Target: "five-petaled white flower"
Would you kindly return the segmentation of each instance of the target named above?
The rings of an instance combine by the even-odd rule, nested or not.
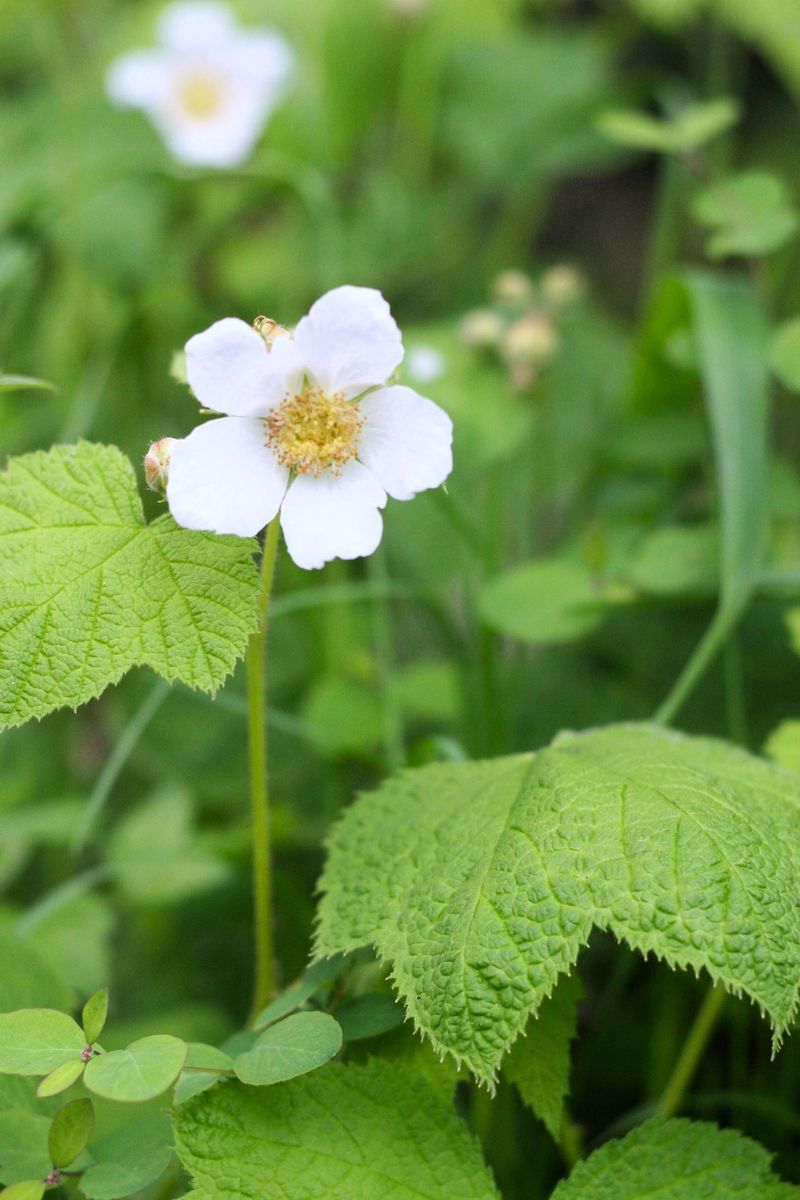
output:
[[[237,29],[230,8],[213,0],[182,0],[164,9],[158,25],[159,45],[154,49],[126,54],[113,63],[107,78],[107,90],[112,100],[120,106],[140,108],[150,117],[175,159],[189,165],[229,168],[239,165],[248,157],[269,115],[282,96],[295,59],[287,42],[274,32]]]
[[[259,332],[239,319],[225,318],[189,340],[186,347],[188,381],[201,405],[228,415],[200,426],[172,447],[166,496],[174,519],[184,527],[252,537],[278,513],[289,553],[301,568],[316,568],[334,558],[352,559],[373,553],[382,535],[381,509],[389,496],[401,501],[441,484],[452,470],[452,421],[442,409],[410,388],[389,381],[404,356],[400,332],[381,293],[371,289],[347,286],[332,290],[315,303],[292,335],[266,321]]]

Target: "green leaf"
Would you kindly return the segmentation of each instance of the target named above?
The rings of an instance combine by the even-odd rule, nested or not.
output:
[[[0,373],[0,394],[7,392],[23,390],[36,390],[55,391],[54,385],[42,379],[20,375],[9,375]]]
[[[571,641],[586,635],[599,625],[605,614],[605,604],[594,587],[589,572],[576,564],[560,559],[542,559],[513,568],[489,581],[480,595],[480,611],[484,621],[500,632],[536,644],[550,644]]]
[[[780,766],[795,773],[800,775],[800,719],[783,721],[770,735],[764,748],[766,755]]]
[[[15,1183],[0,1191],[0,1196],[7,1200],[41,1200],[45,1190],[44,1183],[39,1180],[29,1180],[23,1182]]]
[[[95,992],[86,1002],[82,1011],[82,1025],[87,1044],[91,1046],[99,1039],[107,1020],[109,995],[107,986]]]
[[[48,1074],[40,1083],[35,1094],[40,1098],[44,1098],[54,1096],[65,1091],[70,1087],[82,1076],[85,1064],[82,1059],[74,1059],[60,1065]]]
[[[729,130],[741,117],[741,106],[735,98],[724,96],[697,103],[682,110],[672,121],[673,138],[676,149],[685,153],[696,149]]]
[[[181,1106],[174,1115],[176,1144],[181,1160],[192,1176],[195,1200],[237,1200],[266,1195],[311,1200],[431,1200],[499,1200],[490,1173],[482,1161],[477,1142],[441,1095],[417,1074],[379,1059],[362,1066],[331,1064],[316,1073],[272,1088],[255,1090],[229,1084]]]
[[[251,1049],[237,1056],[233,1063],[235,1073],[242,1082],[257,1086],[272,1085],[315,1070],[331,1059],[341,1048],[342,1032],[338,1022],[328,1014],[320,1012],[303,1012],[294,1014],[267,1028],[261,1033]]]
[[[758,578],[764,553],[766,516],[766,436],[768,401],[765,363],[766,329],[763,314],[750,288],[735,281],[694,271],[686,279],[693,310],[707,404],[711,423],[719,493],[722,601],[724,605],[739,606],[747,601]]]
[[[503,1072],[506,1078],[516,1086],[524,1102],[544,1124],[554,1139],[559,1140],[566,1098],[569,1093],[570,1059],[570,1043],[576,1037],[577,1020],[576,1005],[582,994],[579,976],[575,973],[560,979],[553,994],[543,1002],[536,1016],[529,1019],[523,1036],[517,1039],[503,1063]]]
[[[52,1122],[49,1133],[48,1144],[51,1161],[54,1167],[59,1169],[68,1167],[86,1148],[94,1125],[94,1106],[89,1098],[80,1098],[69,1102],[57,1112]]]
[[[687,107],[670,120],[660,119],[636,110],[614,110],[603,113],[597,120],[598,129],[612,141],[628,147],[665,153],[688,153],[730,129],[740,117],[740,105],[732,97],[719,97]]]
[[[146,526],[131,464],[116,448],[82,443],[14,458],[0,477],[0,725],[15,725],[63,706],[76,706],[94,697],[136,664],[147,664],[164,677],[210,691],[220,686],[241,655],[256,618],[257,576],[252,557],[255,544],[249,540],[194,532],[179,528],[167,515]]]
[[[779,1180],[770,1170],[770,1156],[763,1147],[733,1130],[722,1130],[709,1123],[675,1119],[667,1121],[653,1119],[637,1127],[623,1138],[609,1142],[576,1166],[568,1179],[558,1183],[551,1200],[640,1200],[645,1196],[657,1196],[662,1200],[732,1200],[735,1196],[753,1200],[799,1200],[800,1189]]]
[[[9,1013],[0,1013],[0,1074],[47,1075],[55,1068],[71,1060],[80,1059],[85,1043],[83,1032],[73,1019],[66,1014],[50,1009],[24,1009]]]
[[[345,1041],[353,1041],[372,1038],[393,1030],[403,1023],[405,1016],[402,1006],[397,1003],[394,997],[384,994],[371,994],[359,996],[338,1006],[335,1014]]]
[[[80,1185],[81,1191],[91,1200],[116,1200],[140,1192],[158,1179],[170,1164],[173,1154],[168,1121],[159,1116],[129,1123],[90,1145],[93,1164],[83,1174]]]
[[[211,1087],[219,1081],[223,1073],[230,1074],[233,1069],[233,1060],[231,1056],[216,1047],[200,1043],[190,1043],[182,1073],[175,1086],[174,1103],[178,1105]]]
[[[52,963],[65,980],[81,994],[88,994],[109,977],[111,970],[110,944],[116,921],[115,911],[104,895],[90,894],[75,894],[59,907],[43,915],[27,933],[27,938],[47,961]]]
[[[670,127],[668,122],[646,113],[636,110],[608,110],[598,117],[596,123],[599,130],[606,138],[620,145],[632,148],[668,153],[672,151],[673,147]]]
[[[796,317],[781,324],[773,333],[769,346],[769,357],[771,369],[783,385],[792,391],[800,392],[800,317]]]
[[[720,531],[720,595],[717,611],[707,631],[658,714],[661,720],[671,720],[742,614],[759,582],[764,556],[768,516],[767,453],[768,380],[766,368],[766,324],[760,304],[748,284],[702,272],[691,272],[683,278],[693,318],[705,399],[710,422],[716,472],[718,518]]]
[[[44,1179],[51,1167],[48,1142],[50,1119],[35,1112],[19,1108],[8,1108],[0,1112],[0,1179],[5,1184],[27,1181],[33,1178]]]
[[[320,955],[371,944],[392,967],[392,976],[410,1015],[438,1052],[449,1052],[483,1079],[492,1080],[502,1057],[563,972],[570,970],[595,924],[646,954],[652,952],[675,966],[703,969],[733,991],[744,991],[769,1014],[780,1037],[794,1015],[800,971],[800,786],[791,776],[720,741],[685,737],[650,726],[622,725],[561,738],[539,753],[473,763],[432,765],[404,773],[357,801],[334,829],[323,878],[317,942]]]
[[[667,596],[681,595],[700,596],[715,595],[718,587],[719,534],[715,526],[699,525],[690,527],[675,526],[656,530],[647,536],[638,547],[633,561],[627,573],[628,580],[637,588],[652,595]]]
[[[8,930],[0,928],[0,960],[4,966],[0,974],[0,1012],[7,1012],[14,1009],[41,1006],[66,1009],[70,1006],[72,998],[69,989],[38,952]]]
[[[228,878],[228,866],[199,842],[195,830],[192,798],[184,786],[167,784],[123,816],[114,829],[108,846],[108,861],[118,883],[125,895],[139,905],[168,905],[220,885]]]
[[[90,1060],[84,1074],[84,1083],[89,1090],[106,1099],[134,1103],[143,1102],[159,1096],[175,1081],[184,1065],[187,1053],[187,1043],[168,1035],[153,1035],[135,1041],[125,1049],[102,1054]]]
[[[223,1071],[230,1071],[233,1066],[233,1060],[229,1055],[219,1048],[202,1043],[189,1043],[183,1069],[205,1070],[218,1072]]]
[[[323,959],[311,965],[304,974],[258,1014],[254,1023],[255,1029],[260,1029],[279,1020],[290,1013],[300,1008],[316,993],[331,986],[344,971],[347,961],[345,955],[336,955],[328,959]]]
[[[796,233],[799,215],[790,204],[786,187],[782,180],[768,173],[751,171],[733,176],[698,191],[692,205],[692,214],[700,224],[713,231],[707,245],[707,252],[711,258],[722,258],[732,255],[764,255],[779,249]]]

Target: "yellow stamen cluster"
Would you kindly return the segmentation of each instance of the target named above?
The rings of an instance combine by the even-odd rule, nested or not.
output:
[[[279,463],[297,473],[319,475],[327,469],[338,475],[346,463],[355,458],[358,447],[358,437],[363,421],[355,404],[349,403],[340,395],[328,395],[316,386],[309,386],[301,393],[286,398],[265,420],[268,434],[267,443],[273,451]]]
[[[220,81],[212,75],[197,73],[185,77],[180,84],[178,91],[179,104],[185,114],[197,120],[209,119],[215,116],[222,107],[224,99],[224,89]]]

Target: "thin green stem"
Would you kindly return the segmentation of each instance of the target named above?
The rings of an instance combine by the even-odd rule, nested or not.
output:
[[[710,665],[721,650],[740,613],[729,610],[720,609],[715,615],[689,660],[664,701],[655,714],[654,720],[661,724],[670,724],[696,687]]]
[[[170,689],[167,682],[159,680],[154,685],[128,723],[109,756],[95,784],[73,838],[72,851],[78,855],[85,847],[92,835],[112,790],[144,731],[165,699]]]
[[[657,1111],[660,1116],[667,1118],[673,1116],[680,1108],[722,1009],[726,996],[724,989],[718,984],[709,990],[696,1016],[687,1036],[680,1054],[658,1103]]]
[[[266,721],[266,649],[269,606],[278,547],[279,523],[276,518],[266,529],[261,569],[261,586],[258,604],[258,625],[248,644],[246,655],[247,703],[248,709],[248,750],[251,808],[254,920],[254,977],[251,1022],[272,997],[275,991],[272,903],[272,877]]]

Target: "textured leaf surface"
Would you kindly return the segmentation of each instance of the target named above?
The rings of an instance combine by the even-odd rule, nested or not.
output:
[[[312,1074],[269,1089],[252,1089],[229,1083],[182,1105],[175,1113],[176,1143],[180,1158],[193,1177],[195,1200],[419,1200],[495,1200],[499,1197],[474,1139],[452,1109],[424,1080],[395,1064],[372,1059],[366,1066],[332,1064]]]
[[[524,1036],[517,1039],[503,1063],[503,1071],[507,1079],[515,1084],[523,1100],[542,1121],[555,1140],[559,1138],[566,1096],[569,1092],[570,1060],[570,1045],[576,1034],[577,1019],[576,1005],[582,993],[578,974],[562,977],[553,994],[541,1006],[535,1016],[529,1019]]]
[[[703,968],[731,990],[745,992],[769,1013],[780,1035],[795,1012],[800,964],[799,850],[800,788],[796,779],[722,742],[684,737],[655,727],[622,725],[563,737],[539,753],[467,764],[438,764],[405,773],[357,801],[334,830],[324,879],[316,950],[323,955],[371,943],[392,966],[393,978],[411,1016],[438,1050],[450,1052],[482,1077],[492,1078],[503,1055],[562,973],[571,969],[594,924],[676,966]]]
[[[147,664],[165,678],[208,690],[219,687],[242,653],[255,620],[257,576],[252,558],[254,543],[247,540],[186,531],[165,516],[146,526],[131,464],[116,448],[82,443],[14,458],[0,477],[0,725],[14,725],[62,706],[76,706],[97,695],[134,665]]]
[[[770,1170],[770,1156],[762,1146],[732,1130],[722,1130],[711,1124],[678,1119],[666,1121],[655,1119],[641,1125],[622,1139],[609,1142],[576,1167],[568,1179],[560,1183],[553,1193],[552,1200],[667,1200],[769,1200],[799,1200],[800,1189],[779,1180]]]

